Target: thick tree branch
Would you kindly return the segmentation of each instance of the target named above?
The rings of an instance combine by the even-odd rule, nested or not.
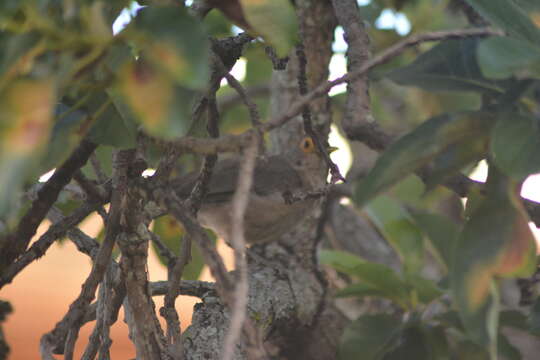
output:
[[[347,56],[347,67],[349,72],[353,72],[360,68],[370,58],[369,44],[370,46],[369,38],[363,21],[360,15],[360,11],[356,0],[332,0],[334,10],[339,22],[343,28],[345,33],[344,40],[348,43]],[[347,95],[344,114],[342,124],[345,133],[353,132],[356,127],[363,126],[373,122],[371,111],[369,91],[369,86],[367,74],[363,74],[354,80],[347,83]]]

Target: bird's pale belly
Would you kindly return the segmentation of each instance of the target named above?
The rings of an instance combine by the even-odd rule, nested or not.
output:
[[[283,198],[280,194],[262,197],[252,193],[245,214],[244,222],[245,238],[247,243],[260,243],[278,240],[280,236],[291,230],[303,219],[310,213],[317,201],[313,200],[309,200],[298,202],[291,204],[286,204]],[[232,207],[230,203],[213,203],[203,205],[199,212],[198,218],[202,225],[213,230],[226,241],[230,243],[230,237],[232,225],[231,219],[232,213]]]

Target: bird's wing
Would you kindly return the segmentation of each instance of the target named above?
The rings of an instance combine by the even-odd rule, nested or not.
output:
[[[265,160],[257,162],[255,169],[254,176],[253,191],[260,195],[266,195],[277,192],[282,193],[286,191],[292,191],[302,187],[302,181],[300,177],[287,161],[281,156],[272,156]],[[240,165],[238,159],[225,159],[218,162],[214,168],[209,186],[209,190],[205,198],[205,202],[212,202],[216,203],[229,201],[233,195],[237,185]],[[171,185],[175,188],[178,195],[182,198],[187,198],[196,182],[198,175],[196,171],[185,176],[172,180]]]
[[[231,197],[234,192],[237,183],[237,179],[239,168],[239,164],[237,159],[224,159],[226,160],[221,160],[215,165],[209,185],[209,190],[205,197],[205,201],[210,202],[222,202],[230,200]],[[182,198],[187,198],[191,192],[198,178],[198,172],[193,172],[181,177],[171,180],[171,186],[176,189],[176,193]]]
[[[254,179],[254,191],[260,195],[265,195],[273,193],[282,193],[286,191],[293,191],[302,187],[302,180],[299,175],[286,159],[282,156],[272,156],[265,160],[258,162],[255,170]]]

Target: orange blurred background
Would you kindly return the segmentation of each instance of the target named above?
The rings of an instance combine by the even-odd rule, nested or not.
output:
[[[42,258],[30,265],[15,278],[12,284],[7,285],[0,293],[0,299],[10,301],[14,311],[8,315],[7,320],[3,325],[6,339],[11,349],[8,359],[17,360],[40,359],[39,342],[42,335],[52,330],[57,322],[61,320],[72,302],[79,294],[81,287],[91,268],[90,258],[79,252],[68,239],[60,244],[55,243]],[[111,359],[133,359],[135,355],[134,347],[128,337],[128,330],[122,310],[118,320],[111,329],[112,348]],[[190,324],[193,306],[199,299],[180,295],[176,302],[176,308],[179,314],[183,329]],[[151,250],[149,256],[148,272],[151,281],[166,280],[166,269]],[[94,325],[92,321],[81,328],[74,357],[80,359]],[[80,229],[92,237],[96,237],[102,225],[98,215],[87,218],[81,225]],[[224,256],[227,268],[231,267],[230,249],[222,243],[218,243],[218,251]],[[46,222],[40,226],[34,240],[46,231],[50,223]],[[201,275],[202,280],[211,280],[209,272],[205,267]],[[163,297],[153,297],[158,310],[163,304]],[[158,316],[163,325],[163,319]],[[60,354],[57,359],[63,358]]]

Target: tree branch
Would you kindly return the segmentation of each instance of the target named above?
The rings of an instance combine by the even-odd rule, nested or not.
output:
[[[347,54],[347,68],[349,72],[354,72],[367,62],[370,57],[369,44],[369,38],[364,25],[357,2],[354,0],[332,0],[334,10],[339,22],[343,28],[345,33],[344,39],[348,43]],[[371,111],[369,91],[369,84],[367,74],[363,74],[354,80],[347,83],[347,95],[345,107],[345,111],[342,122],[342,126],[346,134],[353,132],[355,128],[373,122]]]
[[[236,284],[233,297],[235,300],[231,307],[231,317],[228,331],[224,343],[222,360],[233,360],[235,347],[240,337],[246,316],[248,297],[248,289],[247,266],[245,253],[246,249],[246,244],[244,234],[244,217],[253,183],[253,178],[260,138],[254,137],[250,146],[246,148],[244,158],[241,164],[238,177],[238,181],[232,201],[232,232],[230,238],[231,244],[234,250],[235,266],[238,276],[238,280]],[[259,342],[256,340],[250,340],[250,346],[254,346]],[[245,332],[249,340],[256,334]]]
[[[113,162],[113,187],[110,211],[107,224],[105,238],[97,254],[90,273],[88,277],[83,284],[81,292],[77,298],[71,305],[69,310],[62,320],[58,323],[52,331],[46,334],[41,338],[40,347],[42,356],[52,358],[52,351],[60,354],[64,352],[64,342],[69,331],[73,329],[78,329],[82,324],[82,320],[88,306],[95,296],[95,291],[105,272],[110,261],[113,247],[120,228],[121,215],[124,209],[127,189],[127,179],[128,165],[132,161],[134,154],[133,150],[124,150],[116,152]]]
[[[56,201],[60,192],[71,180],[74,173],[84,165],[97,146],[96,144],[84,139],[65,162],[57,169],[51,177],[38,192],[37,198],[20,221],[15,233],[9,235],[0,241],[2,257],[0,261],[0,273],[3,273],[7,266],[11,265],[26,249],[31,239],[35,234],[38,227],[45,217],[49,210]]]

